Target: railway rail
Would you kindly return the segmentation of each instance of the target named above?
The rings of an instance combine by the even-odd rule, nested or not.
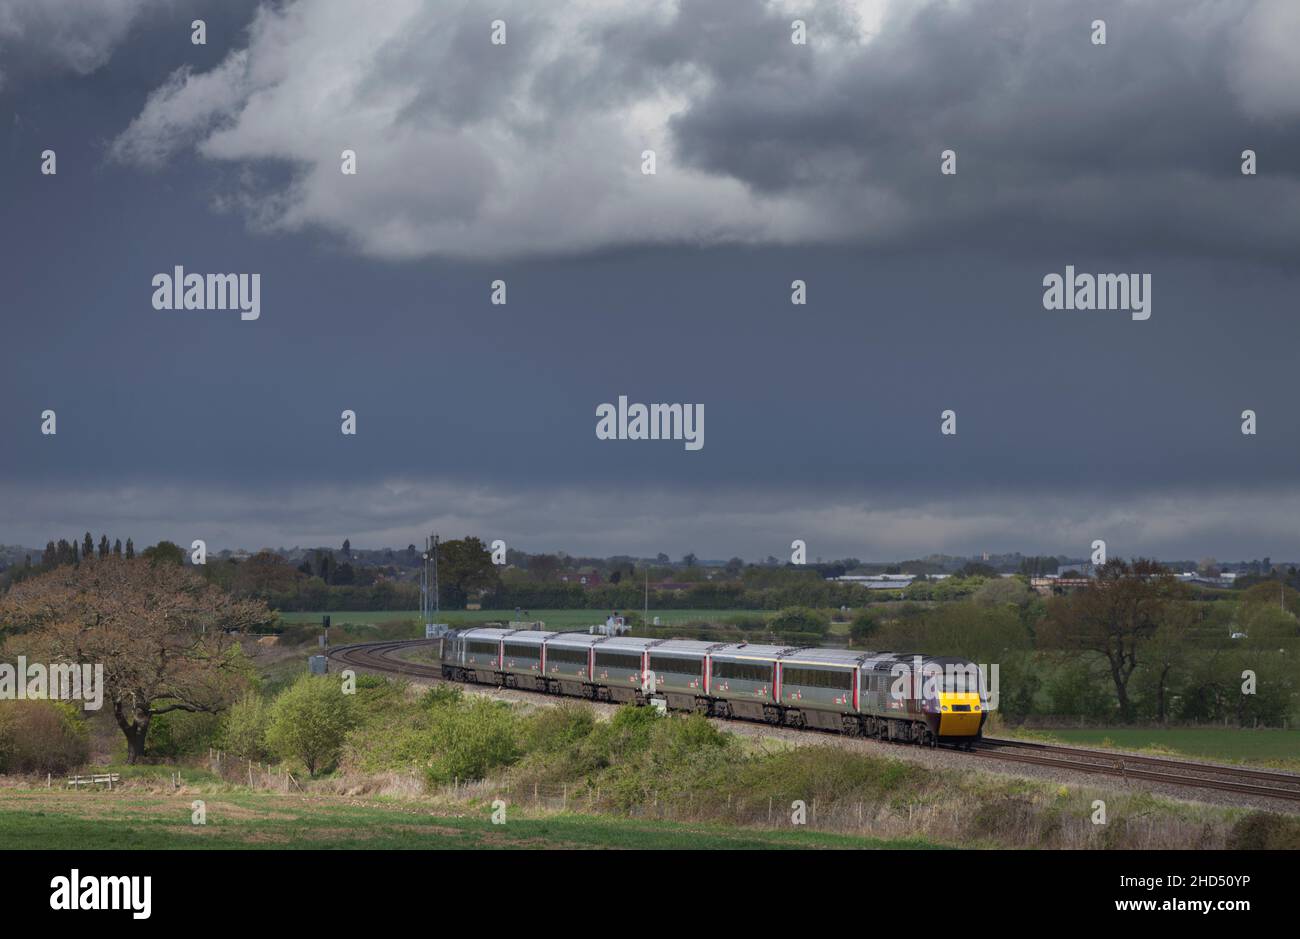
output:
[[[969,753],[976,758],[1014,762],[1063,769],[1083,773],[1190,788],[1203,788],[1261,797],[1300,802],[1300,774],[1253,769],[1170,758],[1148,756],[1001,738],[985,738]],[[394,674],[445,682],[439,665],[424,665],[394,657],[394,652],[436,644],[437,640],[404,640],[349,645],[326,651],[330,658],[343,664]],[[539,692],[520,692],[545,697]]]

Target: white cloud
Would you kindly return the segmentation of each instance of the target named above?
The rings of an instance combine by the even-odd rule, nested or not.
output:
[[[60,68],[88,75],[103,66],[140,16],[152,7],[156,7],[166,0],[3,0],[0,4],[0,49],[17,50],[28,60],[39,59]]]
[[[740,181],[676,164],[668,123],[701,81],[690,69],[667,68],[631,97],[599,85],[608,75],[599,39],[606,28],[635,26],[639,17],[663,17],[673,8],[592,2],[546,5],[544,15],[532,2],[504,2],[488,16],[479,5],[389,0],[358,16],[351,4],[298,0],[278,9],[261,8],[250,29],[250,43],[208,74],[180,70],[150,97],[142,112],[113,144],[114,157],[152,167],[193,144],[204,157],[224,161],[284,160],[296,167],[290,190],[272,193],[250,189],[230,199],[257,211],[261,226],[289,231],[318,226],[346,237],[364,254],[395,258],[442,254],[469,256],[586,249],[627,241],[780,241],[832,236],[862,225],[791,196],[754,194]],[[489,20],[499,15],[513,31],[505,48],[489,45]],[[357,151],[359,175],[345,178],[338,169],[344,148]],[[656,150],[658,175],[641,175],[641,152]],[[887,197],[874,199],[878,218],[889,210]]]
[[[1300,56],[1295,47],[1300,38],[1300,4],[1294,0],[1258,0],[1243,18],[1235,37],[1229,74],[1235,90],[1246,112],[1256,117],[1278,119],[1300,117]]]
[[[489,12],[472,0],[387,0],[364,8],[334,0],[288,0],[258,9],[245,46],[206,74],[179,69],[149,99],[111,149],[118,160],[156,167],[182,149],[245,169],[270,161],[290,166],[290,182],[255,171],[234,173],[215,205],[240,207],[261,231],[330,231],[371,257],[406,258],[579,252],[629,244],[798,243],[944,236],[963,229],[1038,244],[1036,233],[1069,229],[1080,236],[1144,230],[1148,247],[1249,247],[1291,258],[1295,235],[1284,227],[1300,203],[1300,184],[1285,171],[1258,178],[1248,191],[1206,155],[1225,140],[1259,137],[1251,117],[1300,114],[1300,62],[1287,43],[1300,21],[1296,0],[1169,1],[1127,5],[1103,51],[1075,27],[1073,0],[659,0],[655,2],[500,0]],[[962,152],[962,177],[939,179],[939,152],[947,146]],[[788,21],[796,14],[809,22],[809,46],[791,46]],[[490,22],[498,16],[507,22],[508,45],[490,45]],[[340,174],[340,153],[357,152],[358,176]],[[658,175],[639,172],[644,149],[657,151]],[[1139,140],[1117,160],[1116,141]]]

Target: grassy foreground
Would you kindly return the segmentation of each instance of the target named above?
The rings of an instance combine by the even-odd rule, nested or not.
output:
[[[936,846],[920,839],[887,840],[798,829],[784,830],[737,829],[714,825],[570,814],[509,817],[503,825],[490,822],[490,807],[472,808],[460,814],[442,814],[416,804],[381,800],[361,804],[349,797],[318,795],[299,796],[250,791],[207,795],[201,792],[155,794],[130,790],[93,792],[37,789],[0,789],[0,849],[258,849],[612,849],[815,849],[928,848]],[[191,804],[196,798],[206,801],[206,825],[193,825]]]

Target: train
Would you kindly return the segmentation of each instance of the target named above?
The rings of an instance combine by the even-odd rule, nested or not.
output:
[[[969,749],[981,738],[990,708],[983,678],[976,663],[958,657],[750,643],[641,638],[513,628],[480,627],[450,631],[438,639],[441,670],[444,679],[618,703],[654,706],[722,718],[758,721],[777,726],[815,729],[929,746],[952,745]]]

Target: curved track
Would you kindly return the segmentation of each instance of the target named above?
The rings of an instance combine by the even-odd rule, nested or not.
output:
[[[1300,774],[1295,774],[1159,757],[1145,756],[1009,739],[984,738],[971,753],[976,757],[1065,769],[1078,772],[1192,788],[1205,788],[1290,801],[1300,801]],[[440,666],[413,663],[394,656],[394,652],[435,644],[438,640],[407,640],[355,644],[328,650],[326,654],[340,663],[381,672],[443,682]],[[550,697],[539,692],[518,691],[541,698]]]

